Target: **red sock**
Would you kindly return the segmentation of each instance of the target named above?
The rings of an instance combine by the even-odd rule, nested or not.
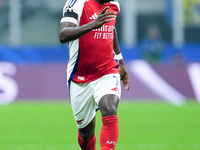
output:
[[[100,140],[101,150],[114,150],[117,143],[119,133],[118,118],[117,116],[106,116],[108,117],[103,117],[102,120],[103,124],[100,135]]]
[[[96,150],[96,136],[95,135],[89,139],[85,141],[81,136],[79,130],[78,132],[78,142],[82,150]]]

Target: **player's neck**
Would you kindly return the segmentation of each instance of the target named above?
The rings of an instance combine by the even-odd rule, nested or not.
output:
[[[101,4],[103,4],[111,1],[113,0],[94,0],[97,2]]]

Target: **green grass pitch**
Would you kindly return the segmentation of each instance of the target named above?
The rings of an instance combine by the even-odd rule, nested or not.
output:
[[[116,150],[200,150],[200,105],[195,102],[189,102],[184,105],[179,107],[163,102],[124,102],[122,100],[118,108],[119,123],[120,127],[120,134]],[[0,150],[78,150],[80,149],[77,142],[77,128],[73,117],[71,108],[69,102],[16,102],[10,105],[0,106]],[[99,141],[99,136],[101,125],[101,118],[100,113],[98,111],[96,119],[97,150],[100,150]]]

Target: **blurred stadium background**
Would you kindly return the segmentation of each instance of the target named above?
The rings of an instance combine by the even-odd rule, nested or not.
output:
[[[185,99],[195,99],[200,102],[200,35],[200,0],[119,0],[121,7],[121,12],[117,20],[117,28],[121,50],[126,61],[131,81],[132,90],[129,92],[123,92],[122,98],[127,99],[165,99],[172,103],[177,104],[183,103]],[[64,99],[68,98],[68,92],[66,88],[66,75],[65,70],[68,57],[68,47],[59,43],[58,35],[59,29],[59,22],[62,15],[62,9],[66,0],[52,1],[54,0],[0,0],[0,34],[1,32],[0,41],[0,103],[9,103],[14,100],[31,99]]]
[[[118,0],[121,6],[121,12],[117,19],[117,28],[121,50],[123,54],[128,71],[131,84],[131,91],[125,91],[122,87],[122,101],[126,101],[119,109],[122,121],[121,126],[122,131],[120,138],[121,143],[117,148],[123,150],[170,150],[174,149],[179,150],[199,150],[200,128],[200,112],[198,103],[200,103],[200,0]],[[62,16],[62,10],[66,0],[0,0],[0,123],[0,149],[5,150],[50,150],[55,149],[60,150],[66,149],[73,150],[78,149],[76,139],[76,128],[68,101],[69,97],[66,82],[66,67],[68,59],[68,49],[67,45],[60,45],[58,37],[60,24],[59,23]],[[133,122],[127,124],[128,119],[133,118]],[[98,125],[97,133],[100,129],[100,125]],[[71,127],[66,130],[66,126]]]

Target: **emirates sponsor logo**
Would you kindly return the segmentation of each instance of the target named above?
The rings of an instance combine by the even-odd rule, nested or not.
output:
[[[101,28],[95,29],[91,31],[96,31],[109,32],[113,32],[114,28],[114,26],[112,25],[106,25],[104,24]]]
[[[106,25],[104,24],[101,28],[95,29],[91,31],[95,32],[94,37],[94,39],[114,39],[114,33],[113,35],[114,26],[112,25]],[[88,18],[91,20],[95,20],[97,17],[98,16],[97,13],[95,13],[90,17]]]
[[[113,35],[114,26],[112,25],[105,25],[105,24],[100,28],[92,30],[95,32],[94,37],[94,39],[114,39],[114,33]]]

